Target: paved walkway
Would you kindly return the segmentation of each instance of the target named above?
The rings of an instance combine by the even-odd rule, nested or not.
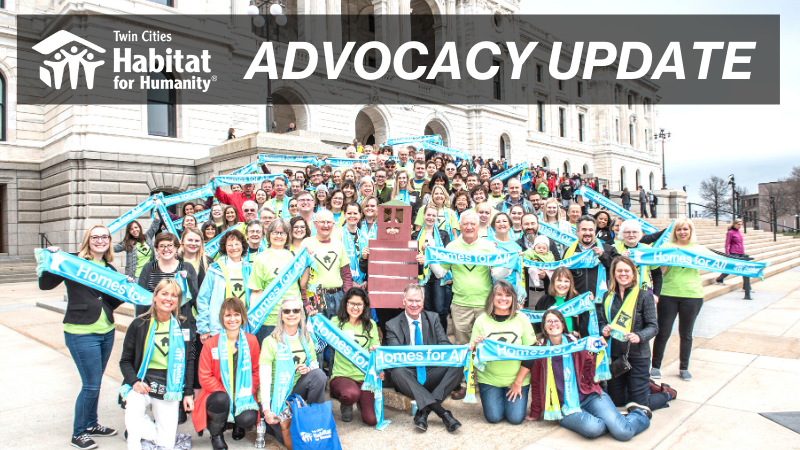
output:
[[[669,408],[655,412],[651,427],[630,442],[620,443],[607,436],[590,441],[548,422],[527,422],[517,427],[505,423],[490,425],[484,421],[480,406],[449,400],[445,404],[464,425],[455,435],[449,435],[433,417],[428,433],[419,433],[412,427],[409,413],[386,409],[386,417],[394,422],[382,433],[365,426],[357,418],[349,424],[336,421],[344,449],[565,449],[717,449],[800,449],[800,435],[761,417],[758,412],[800,411],[800,391],[796,387],[800,378],[800,269],[794,269],[755,285],[758,289],[752,301],[742,300],[743,291],[735,291],[705,303],[697,322],[691,368],[695,380],[687,384],[678,380],[677,335],[670,341],[663,371],[664,381],[678,390],[678,399],[669,403]],[[34,306],[37,301],[57,300],[63,296],[63,290],[40,292],[35,283],[3,285],[0,301],[0,388],[4,394],[0,407],[0,442],[8,449],[68,449],[75,398],[80,388],[80,379],[64,344],[61,315]],[[115,346],[101,390],[99,414],[102,425],[124,430],[123,412],[117,404],[116,390],[120,382],[118,362],[123,335],[118,331]],[[126,442],[119,436],[96,439],[101,449],[126,449]],[[251,432],[245,441],[236,442],[227,439],[230,449],[252,448],[254,436]],[[194,449],[210,449],[209,438],[193,435]],[[178,432],[192,432],[190,424],[183,424]],[[268,442],[267,448],[282,448],[273,440]],[[334,414],[338,417],[338,404],[334,400]]]

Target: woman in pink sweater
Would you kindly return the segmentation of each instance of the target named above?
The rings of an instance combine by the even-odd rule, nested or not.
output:
[[[732,255],[744,255],[743,237],[740,231],[743,221],[738,218],[734,218],[733,222],[728,228],[725,243],[725,253]],[[720,274],[716,280],[717,284],[724,285],[724,280],[727,274]]]

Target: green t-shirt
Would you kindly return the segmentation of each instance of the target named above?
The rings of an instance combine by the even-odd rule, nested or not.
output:
[[[148,365],[148,370],[153,369],[167,369],[168,365],[169,339],[169,332],[170,322],[155,322],[156,327],[154,334],[154,341],[155,347],[153,351],[151,359]]]
[[[574,328],[575,317],[566,317],[565,319],[567,327],[567,332],[572,332]],[[556,300],[554,304],[551,308],[555,308],[562,305],[566,302],[565,297],[561,296],[556,296],[555,299]]]
[[[277,339],[270,334],[262,343],[259,361],[259,365],[268,365],[272,367],[272,377],[269,394],[271,395],[276,375],[276,359],[278,344]],[[307,343],[307,347],[311,356],[311,360],[307,362],[305,353],[299,339],[289,340],[288,344],[292,352],[295,365],[305,364],[307,367],[311,362],[316,361],[316,348],[312,339]],[[300,373],[295,371],[293,387],[300,377]]]
[[[77,335],[96,334],[105,334],[114,329],[114,325],[109,320],[104,309],[101,308],[101,313],[98,319],[95,323],[87,325],[71,324],[65,323],[63,327],[64,331],[68,333]],[[91,262],[101,266],[106,267],[105,261],[101,261],[91,260]]]
[[[524,314],[518,313],[514,317],[502,322],[497,322],[489,314],[483,314],[476,319],[472,329],[471,342],[473,342],[477,336],[482,335],[486,339],[520,345],[533,345],[536,341],[532,325]],[[484,371],[476,371],[478,383],[488,384],[497,387],[509,387],[515,379],[521,365],[521,361],[494,361],[488,362]],[[523,381],[523,386],[530,383],[530,374]]]
[[[228,279],[230,283],[226,288],[225,295],[226,298],[233,297],[239,298],[247,308],[244,282],[242,268],[242,261],[236,263],[227,258],[219,262],[221,268],[225,261],[226,263],[224,269],[228,276]]]
[[[500,196],[495,196],[492,194],[490,194],[486,202],[493,208],[504,200],[504,195],[501,194]]]
[[[341,328],[345,334],[352,338],[368,353],[371,346],[380,346],[380,340],[378,334],[378,328],[375,322],[370,320],[372,327],[368,338],[364,332],[362,324],[356,327],[347,322]],[[354,365],[343,356],[339,355],[335,359],[331,378],[342,377],[346,377],[356,381],[364,381],[365,375]],[[339,321],[337,317],[333,317],[331,321],[335,326],[339,327]]]
[[[687,268],[674,266],[670,266],[663,278],[661,294],[666,296],[688,298],[704,298],[704,293],[701,278],[697,269]],[[707,253],[706,249],[699,245],[691,244],[682,248],[682,249],[699,253]],[[663,248],[678,248],[673,244],[666,244]]]
[[[468,307],[484,307],[488,295],[492,284],[490,273],[490,267],[478,265],[472,266],[461,264],[441,264],[445,270],[451,270],[453,277],[452,291],[453,295],[452,304]],[[469,246],[460,236],[447,245],[446,249],[470,253],[479,252],[487,252],[492,253],[496,252],[495,244],[483,238],[479,238]]]
[[[441,230],[446,230],[446,223],[448,220],[452,230],[458,230],[460,229],[457,215],[450,209],[445,207],[438,210],[437,224],[437,228]],[[417,213],[414,224],[421,227],[424,225],[424,214],[425,208],[420,208]]]
[[[414,185],[414,189],[418,192],[421,192],[425,183],[427,183],[427,179],[425,179],[418,181],[417,180],[413,178],[413,170],[412,168],[411,174],[412,178],[411,180]]]
[[[152,254],[152,249],[145,243],[137,243],[135,247],[136,255],[136,266],[134,274],[135,277],[139,277],[144,266],[151,260]]]
[[[278,275],[282,269],[291,263],[295,257],[294,253],[287,250],[277,250],[269,249],[258,255],[252,268],[252,271],[248,281],[247,287],[253,290],[259,290],[264,291],[269,285]],[[301,299],[301,292],[299,286],[299,282],[294,282],[289,288],[282,298],[294,298]],[[280,301],[266,318],[263,325],[268,326],[276,326]]]
[[[322,244],[315,235],[304,240],[302,244],[303,247],[314,251],[313,258],[315,259],[317,270],[316,282],[326,289],[341,288],[344,284],[339,270],[343,267],[349,266],[350,261],[342,241],[334,236],[331,237],[330,242]]]

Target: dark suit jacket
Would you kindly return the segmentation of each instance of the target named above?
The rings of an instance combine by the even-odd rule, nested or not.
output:
[[[555,240],[550,239],[549,250],[553,255],[555,261],[560,261],[561,257],[558,251]],[[526,286],[530,291],[532,284],[527,269],[524,271]],[[524,236],[519,239],[516,242],[524,251],[528,249],[525,246],[525,240]],[[542,280],[543,282],[544,291],[547,292],[549,288],[550,278],[546,277]],[[530,305],[531,307],[534,305]]]
[[[423,345],[452,345],[447,337],[446,333],[439,320],[438,314],[423,310],[420,315],[420,323],[423,340]],[[386,342],[388,346],[394,346],[411,345],[411,341],[409,323],[404,312],[393,319],[389,320],[386,324]]]

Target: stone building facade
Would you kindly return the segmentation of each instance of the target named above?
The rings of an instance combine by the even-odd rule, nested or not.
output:
[[[0,156],[1,255],[30,255],[43,233],[51,243],[73,251],[90,224],[109,222],[154,192],[174,193],[197,187],[217,173],[225,173],[254,160],[259,152],[324,155],[342,155],[341,148],[356,139],[379,143],[391,137],[434,133],[442,135],[445,145],[490,158],[506,157],[513,163],[529,161],[563,172],[591,173],[608,182],[612,190],[639,185],[659,190],[661,177],[661,154],[651,138],[656,127],[658,86],[647,80],[615,81],[612,72],[596,78],[609,81],[554,80],[548,75],[549,49],[557,37],[519,19],[519,0],[284,0],[288,14],[329,14],[332,19],[325,29],[303,31],[338,45],[345,39],[337,15],[410,15],[398,30],[377,29],[357,38],[379,40],[396,47],[400,39],[414,39],[436,48],[444,42],[469,39],[468,30],[457,29],[442,17],[447,14],[495,14],[498,35],[541,42],[519,80],[501,85],[498,95],[526,99],[526,105],[452,103],[430,106],[412,100],[433,91],[457,97],[470,87],[459,80],[436,79],[430,82],[381,80],[371,83],[351,83],[349,90],[321,94],[349,96],[348,106],[311,103],[308,98],[319,98],[320,92],[309,92],[292,82],[273,82],[276,131],[282,131],[293,121],[300,130],[283,134],[268,133],[265,105],[166,105],[170,126],[154,126],[149,105],[16,105],[17,65],[15,34],[16,14],[216,14],[231,17],[224,40],[210,29],[201,36],[187,34],[177,39],[201,39],[216,52],[229,54],[232,64],[248,65],[253,56],[253,29],[243,16],[248,0],[215,0],[199,3],[186,0],[42,0],[35,2],[8,0],[0,11],[0,71],[3,87]],[[401,94],[412,99],[406,104],[387,104],[380,99]],[[238,139],[225,142],[229,127],[235,128]],[[507,51],[497,58],[500,65],[511,65]],[[349,61],[344,75],[353,70]]]

